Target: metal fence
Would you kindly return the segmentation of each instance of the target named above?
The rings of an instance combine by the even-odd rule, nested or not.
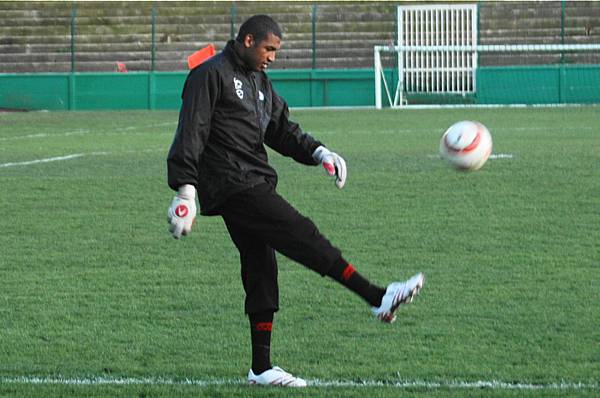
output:
[[[130,71],[162,71],[185,70],[187,57],[196,50],[210,43],[219,51],[229,39],[233,38],[242,22],[250,16],[259,13],[271,14],[282,26],[284,38],[274,69],[318,68],[372,68],[372,49],[374,45],[392,41],[395,29],[395,7],[393,3],[373,2],[316,3],[312,2],[83,2],[79,3],[53,2],[44,3],[0,2],[0,72],[59,72],[116,71],[120,66]]]
[[[285,39],[273,69],[334,69],[373,68],[373,46],[395,44],[397,36],[397,2],[377,1],[321,2],[247,1],[179,2],[115,2],[111,1],[77,2],[42,2],[0,1],[0,73],[118,71],[181,71],[187,68],[187,56],[212,42],[218,51],[235,35],[241,23],[249,16],[260,13],[272,15],[282,26]],[[600,2],[580,1],[562,1],[484,2],[464,1],[477,6],[479,17],[479,44],[572,44],[600,42]],[[491,54],[480,57],[480,64],[491,65],[510,62]]]

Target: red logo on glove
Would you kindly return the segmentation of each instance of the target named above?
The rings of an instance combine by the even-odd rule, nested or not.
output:
[[[335,173],[335,166],[331,163],[323,163],[323,166],[328,174],[330,175],[334,175]]]
[[[189,212],[188,206],[181,204],[176,207],[175,212],[176,216],[183,218],[187,216]]]

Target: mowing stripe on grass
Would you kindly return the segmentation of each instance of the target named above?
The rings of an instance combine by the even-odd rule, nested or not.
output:
[[[473,382],[455,380],[439,381],[413,380],[384,381],[368,380],[329,380],[313,379],[307,381],[309,387],[325,387],[329,388],[342,387],[356,388],[361,387],[383,387],[403,389],[413,388],[434,389],[480,389],[484,388],[500,390],[600,390],[600,385],[597,383],[571,382],[566,381],[550,383],[505,382],[496,380],[488,381],[471,381]],[[51,384],[92,386],[99,385],[152,385],[156,386],[173,385],[189,385],[202,387],[215,386],[238,386],[248,384],[244,379],[180,379],[182,380],[158,377],[125,378],[99,377],[68,378],[54,377],[19,376],[21,377],[0,377],[0,384],[47,385]]]
[[[5,137],[0,137],[0,141],[6,141],[21,140],[43,138],[48,138],[65,137],[78,135],[95,134],[107,135],[112,134],[120,134],[126,132],[130,132],[135,130],[153,128],[171,126],[176,126],[177,122],[168,122],[164,123],[158,123],[149,125],[135,126],[125,126],[113,129],[114,130],[107,129],[95,130],[95,131],[88,129],[79,129],[71,131],[52,133],[29,133],[24,135]],[[168,134],[172,134],[175,132],[169,131]],[[153,132],[152,134],[157,134]]]
[[[108,155],[113,154],[113,152],[93,152],[91,153],[81,153],[49,158],[31,160],[29,161],[4,163],[0,164],[0,168],[12,167],[19,166],[25,166],[43,163],[46,163],[59,161],[70,160],[86,156]],[[513,154],[492,154],[489,159],[513,159]],[[164,151],[163,149],[158,149],[154,150],[145,150],[137,151],[133,150],[129,151],[115,152],[114,153],[142,153]],[[438,158],[440,155],[428,155],[428,157],[433,158]]]

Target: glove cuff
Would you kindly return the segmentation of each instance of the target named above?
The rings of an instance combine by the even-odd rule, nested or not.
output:
[[[314,159],[319,162],[322,162],[324,157],[329,154],[331,153],[327,148],[323,146],[318,146],[320,147],[317,147],[312,156],[313,158]]]
[[[194,186],[190,184],[185,184],[180,187],[178,191],[178,196],[184,199],[193,200],[195,199],[196,194],[196,190]]]

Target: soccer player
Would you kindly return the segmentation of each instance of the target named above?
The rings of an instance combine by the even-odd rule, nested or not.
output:
[[[177,130],[168,154],[168,185],[177,192],[168,210],[169,229],[177,240],[191,231],[196,215],[196,192],[202,216],[221,215],[233,242],[239,251],[242,281],[245,292],[245,311],[249,318],[252,349],[252,362],[248,377],[249,384],[303,387],[307,382],[271,364],[270,348],[274,314],[279,308],[276,251],[324,276],[328,276],[362,297],[372,308],[373,313],[380,321],[392,323],[398,306],[410,302],[423,286],[424,277],[421,272],[404,282],[391,283],[387,288],[376,286],[363,277],[319,231],[312,221],[298,212],[276,192],[277,174],[268,162],[265,144],[277,152],[305,165],[323,165],[328,174],[334,177],[336,186],[341,189],[346,181],[346,165],[344,159],[301,129],[299,125],[290,120],[287,103],[274,90],[265,70],[274,61],[282,39],[281,29],[273,19],[265,15],[255,15],[243,23],[235,40],[229,41],[223,51],[190,71],[184,86]]]

